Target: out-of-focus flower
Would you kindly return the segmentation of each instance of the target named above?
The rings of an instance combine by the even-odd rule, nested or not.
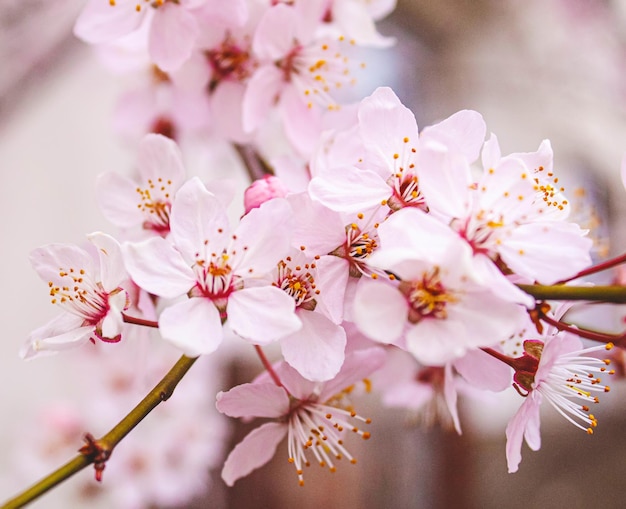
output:
[[[139,226],[153,234],[165,236],[169,233],[170,227],[169,223],[171,207],[176,192],[185,179],[185,172],[180,151],[175,142],[161,135],[147,134],[139,145],[138,163],[139,181],[137,182],[115,172],[108,172],[100,175],[97,182],[98,190],[97,198],[101,209],[108,220],[122,228],[131,228]]]

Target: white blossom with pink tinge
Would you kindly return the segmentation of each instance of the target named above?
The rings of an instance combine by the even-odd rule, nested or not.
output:
[[[158,67],[167,72],[178,69],[191,55],[200,34],[199,21],[214,20],[218,23],[228,22],[234,26],[243,23],[247,15],[245,0],[230,0],[226,3],[219,0],[179,0],[175,1],[163,0],[89,0],[79,17],[74,28],[75,35],[86,42],[93,44],[110,43],[139,29],[145,23],[150,24],[148,39],[148,48],[151,58]]]
[[[521,449],[524,439],[532,451],[538,451],[541,445],[540,428],[540,407],[545,398],[558,413],[578,428],[591,435],[598,422],[590,407],[600,402],[596,394],[610,391],[609,387],[603,384],[598,375],[614,373],[608,370],[609,360],[595,357],[600,352],[609,350],[614,346],[610,344],[588,348],[584,348],[579,338],[569,333],[549,329],[543,337],[524,341],[523,345],[524,351],[522,356],[513,360],[512,367],[519,365],[514,377],[516,389],[526,399],[507,425],[506,432],[507,441],[506,454],[509,473],[517,472],[521,459]]]
[[[170,242],[160,237],[155,237],[141,243],[124,244],[125,261],[130,274],[138,285],[153,294],[166,298],[188,297],[166,308],[159,317],[159,328],[162,336],[190,355],[208,354],[216,350],[223,338],[222,323],[226,321],[232,330],[242,337],[258,344],[266,344],[286,336],[301,328],[301,323],[294,313],[295,301],[285,293],[270,285],[263,285],[261,280],[288,251],[290,240],[290,206],[280,198],[266,203],[243,217],[238,227],[231,233],[225,209],[218,199],[206,189],[199,179],[193,178],[180,188],[172,205]]]
[[[433,145],[457,155],[470,163],[477,158],[484,139],[486,128],[480,113],[468,110],[460,111],[447,119],[418,133],[418,127],[413,113],[403,105],[393,91],[387,87],[380,87],[370,96],[361,101],[358,111],[358,126],[348,130],[350,134],[348,147],[344,146],[347,140],[337,132],[338,140],[332,150],[339,153],[339,158],[327,156],[324,164],[318,164],[309,188],[312,197],[332,209],[343,212],[364,212],[369,209],[382,206],[386,209],[398,210],[407,206],[428,210],[428,197],[422,190],[418,180],[418,169],[423,168],[424,172],[438,173],[440,168],[421,156],[423,145]],[[318,156],[317,162],[324,161]]]
[[[96,231],[87,237],[98,250],[98,263],[92,255],[79,247],[68,244],[51,244],[34,250],[30,257],[33,267],[38,274],[48,285],[51,303],[61,307],[64,312],[48,323],[32,332],[20,351],[20,356],[26,359],[72,347],[90,340],[100,340],[110,342],[120,341],[123,322],[122,313],[130,304],[128,292],[122,287],[129,279],[124,267],[119,243],[113,237]]]
[[[463,356],[472,349],[495,344],[507,338],[517,330],[520,317],[520,306],[498,298],[475,273],[471,260],[471,249],[453,231],[424,212],[409,207],[393,214],[377,228],[381,245],[368,261],[368,265],[391,272],[389,278],[378,277],[374,279],[361,281],[356,293],[354,305],[354,320],[359,329],[370,338],[385,343],[393,343],[409,351],[423,364],[439,366]]]
[[[562,189],[554,187],[558,181],[548,169],[540,165],[536,169],[526,163],[534,165],[533,159],[541,158],[551,165],[551,152],[545,142],[541,149],[546,154],[510,156],[500,159],[496,140],[493,136],[485,145],[483,152],[484,171],[476,181],[466,160],[447,151],[433,147],[423,153],[427,168],[417,171],[421,188],[427,198],[430,213],[451,226],[472,248],[476,270],[490,276],[501,295],[523,302],[518,290],[509,286],[499,272],[503,264],[512,272],[530,282],[553,284],[574,275],[591,264],[590,251],[592,242],[577,224],[564,221],[568,207],[567,200],[562,195]],[[439,171],[428,171],[428,167],[437,167]]]

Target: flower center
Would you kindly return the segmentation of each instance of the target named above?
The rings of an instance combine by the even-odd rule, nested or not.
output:
[[[159,177],[156,181],[148,179],[146,188],[137,187],[136,190],[140,200],[137,207],[144,215],[145,219],[143,225],[143,229],[152,230],[160,234],[167,234],[170,229],[169,223],[171,206],[172,181]]]
[[[278,265],[278,276],[275,285],[284,291],[294,299],[296,303],[296,307],[312,311],[316,308],[317,303],[315,298],[320,292],[316,287],[314,276],[311,271],[315,270],[316,266],[315,262],[291,266],[292,258],[288,256],[285,260],[281,260]]]
[[[328,254],[346,259],[349,263],[349,276],[359,278],[364,274],[369,274],[373,271],[367,267],[366,259],[379,247],[379,240],[377,232],[378,223],[375,223],[370,227],[369,220],[367,225],[361,227],[356,223],[351,223],[345,227],[346,237],[344,244]],[[360,212],[357,216],[361,221],[365,215]]]
[[[326,39],[314,45],[304,46],[296,43],[291,51],[281,60],[276,64],[283,72],[284,80],[293,84],[304,94],[308,108],[312,108],[314,102],[330,110],[338,109],[338,105],[329,92],[333,89],[339,89],[348,84],[354,84],[355,80],[350,75],[349,59],[340,52],[334,40]],[[338,42],[342,42],[346,39],[341,35]]]
[[[413,323],[417,323],[427,317],[442,319],[447,318],[447,304],[456,301],[455,296],[448,292],[441,281],[439,274],[439,267],[435,267],[431,272],[424,273],[421,280],[408,282],[402,281],[399,286],[401,292],[403,292],[407,298],[410,307],[408,320]]]
[[[59,268],[59,275],[66,284],[57,286],[51,281],[48,282],[52,304],[59,305],[69,312],[85,319],[86,324],[95,325],[106,315],[109,308],[108,301],[108,294],[103,289],[101,284],[93,281],[86,273],[85,269],[63,268]]]
[[[248,50],[235,43],[229,34],[218,48],[209,50],[205,53],[212,70],[212,79],[209,88],[212,92],[220,82],[226,80],[242,82],[250,76],[252,70],[253,64]]]

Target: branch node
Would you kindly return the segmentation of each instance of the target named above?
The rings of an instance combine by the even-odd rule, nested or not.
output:
[[[79,453],[87,457],[94,465],[96,481],[101,482],[106,462],[110,457],[112,450],[109,446],[94,438],[90,433],[86,433],[84,439],[86,443],[79,449]]]

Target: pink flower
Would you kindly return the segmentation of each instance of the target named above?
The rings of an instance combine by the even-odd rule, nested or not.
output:
[[[551,151],[545,142],[536,155],[521,154],[500,159],[496,140],[493,136],[485,145],[483,152],[484,171],[476,183],[468,161],[445,150],[434,147],[424,152],[423,157],[429,167],[438,167],[439,171],[419,171],[420,186],[427,199],[430,213],[449,224],[472,248],[476,270],[493,280],[493,284],[504,297],[523,302],[523,296],[504,279],[496,266],[505,266],[517,275],[531,281],[537,281],[543,284],[553,284],[578,272],[591,263],[589,252],[592,242],[578,225],[564,221],[568,206],[559,188],[554,187],[558,181],[549,170],[551,163]],[[536,162],[543,160],[546,167]]]
[[[321,129],[321,114],[313,106],[318,105],[328,109],[336,109],[337,105],[331,91],[351,82],[350,72],[345,57],[338,51],[337,40],[328,38],[320,39],[314,37],[324,11],[322,2],[311,0],[306,2],[297,2],[292,6],[280,3],[269,8],[259,21],[253,41],[253,51],[261,63],[250,79],[243,100],[243,127],[248,132],[255,131],[265,122],[271,110],[278,104],[286,134],[296,149],[305,154],[311,149],[311,136],[317,137]]]
[[[316,259],[309,259],[299,250],[292,250],[289,256],[280,261],[273,275],[272,284],[281,289],[294,299],[296,307],[295,313],[302,323],[302,328],[296,332],[285,337],[280,341],[282,353],[286,361],[304,377],[313,381],[326,381],[337,375],[344,361],[344,352],[346,344],[346,334],[343,328],[332,319],[338,314],[336,310],[328,309],[334,305],[332,300],[333,284],[325,285],[325,280],[321,278]],[[326,289],[331,291],[330,300],[326,300]]]
[[[345,390],[380,367],[384,361],[384,350],[373,348],[354,352],[348,356],[340,372],[333,380],[323,383],[314,383],[303,378],[285,363],[281,363],[276,369],[282,383],[282,387],[263,381],[240,385],[226,392],[218,392],[216,405],[219,411],[232,417],[259,417],[273,419],[250,432],[231,452],[224,465],[221,476],[229,486],[269,461],[274,454],[278,444],[287,436],[288,442],[288,461],[295,466],[300,485],[304,485],[303,468],[309,464],[306,453],[311,453],[321,466],[328,466],[331,471],[335,470],[334,460],[346,457],[352,464],[357,462],[342,443],[343,430],[351,430],[365,439],[371,437],[369,433],[360,429],[353,421],[370,422],[347,407],[346,398],[349,390]]]
[[[348,147],[334,147],[334,151],[340,153],[339,164],[335,158],[329,158],[330,165],[318,167],[309,187],[312,198],[335,210],[345,212],[363,212],[371,208],[383,206],[387,210],[398,210],[405,207],[413,207],[428,210],[428,196],[424,194],[418,182],[418,169],[423,168],[424,172],[438,173],[441,169],[421,156],[424,145],[433,145],[451,152],[470,162],[477,158],[484,138],[486,128],[482,117],[476,112],[467,110],[459,112],[436,125],[426,128],[420,135],[414,114],[403,105],[393,91],[387,87],[380,87],[370,96],[361,101],[358,111],[358,125],[355,131],[349,130],[351,141],[339,136],[342,145],[349,142]]]
[[[368,261],[371,266],[388,271],[392,274],[385,282],[378,278],[360,281],[354,301],[354,321],[361,331],[372,339],[385,343],[395,343],[411,352],[422,363],[428,365],[441,365],[463,356],[473,348],[492,345],[514,333],[521,317],[520,307],[497,297],[475,274],[471,262],[471,249],[444,224],[437,221],[428,214],[411,208],[405,208],[391,215],[378,229],[381,245]]]
[[[583,349],[581,342],[577,337],[568,333],[560,332],[540,339],[524,341],[524,352],[522,356],[512,360],[511,364],[515,370],[515,387],[525,400],[506,428],[507,443],[506,452],[509,473],[517,472],[521,459],[521,446],[524,439],[532,450],[536,451],[541,447],[540,430],[540,405],[545,398],[565,419],[589,434],[593,434],[593,428],[597,426],[597,420],[590,410],[590,405],[598,403],[597,392],[609,392],[609,387],[602,384],[598,373],[613,373],[605,368],[611,361],[598,359],[592,355],[597,352],[611,349],[614,345],[610,344]]]
[[[289,250],[290,228],[289,206],[284,200],[274,199],[244,216],[235,232],[231,234],[225,209],[218,199],[205,188],[198,178],[193,178],[180,188],[172,205],[171,222],[171,243],[160,237],[155,237],[141,243],[124,245],[125,259],[129,272],[137,284],[151,293],[166,298],[189,297],[166,308],[160,315],[159,326],[162,336],[191,355],[207,354],[216,350],[222,340],[222,323],[226,321],[235,333],[255,343],[265,344],[295,332],[302,325],[294,313],[295,301],[282,291],[269,285],[261,286],[263,278]]]
[[[31,254],[31,262],[35,270],[42,279],[47,282],[52,303],[62,308],[64,312],[48,323],[32,332],[19,353],[22,358],[28,359],[45,352],[49,353],[71,347],[89,340],[99,339],[108,342],[116,342],[120,340],[123,321],[122,312],[130,306],[129,294],[122,286],[128,278],[122,262],[120,246],[114,238],[102,233],[97,232],[87,237],[98,250],[99,268],[94,267],[94,257],[82,249],[68,244],[51,244],[34,250]]]
[[[115,172],[110,172],[100,175],[97,182],[98,190],[97,198],[104,215],[113,223],[122,228],[131,228],[139,226],[151,233],[164,236],[168,235],[171,207],[175,193],[184,181],[185,172],[180,151],[175,142],[161,135],[148,134],[143,139],[139,147],[138,165],[139,177],[137,182]]]

